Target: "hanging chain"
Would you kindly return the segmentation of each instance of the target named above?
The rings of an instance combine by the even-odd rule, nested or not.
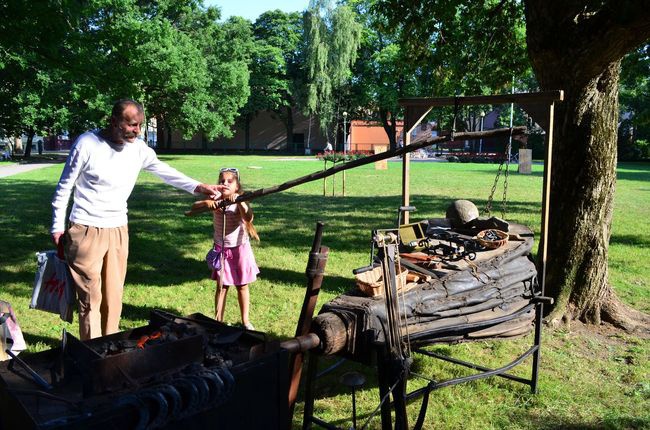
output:
[[[512,144],[512,136],[513,130],[511,127],[510,132],[510,137],[505,149],[504,157],[499,165],[497,172],[488,200],[486,204],[485,213],[487,213],[488,217],[491,216],[491,212],[494,197],[501,173],[502,175],[504,162],[506,166],[504,174],[504,188],[502,202],[502,218],[505,219],[507,210],[507,195],[509,171],[510,157],[510,151]]]
[[[512,143],[512,127],[510,133],[510,138],[506,148],[506,159],[505,163],[506,165],[504,175],[503,197],[502,200],[502,219],[506,220],[507,206],[507,198],[508,184],[509,174],[510,154]]]
[[[503,159],[499,165],[496,176],[494,180],[490,194],[486,205],[485,212],[488,216],[488,217],[492,215],[491,214],[493,199],[498,183],[502,170],[504,161]]]

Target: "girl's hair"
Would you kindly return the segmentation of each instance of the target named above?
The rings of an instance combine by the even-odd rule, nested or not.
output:
[[[230,173],[234,175],[237,183],[237,193],[242,195],[242,188],[239,176],[239,171],[235,168],[221,168],[218,181],[221,182],[224,173]],[[243,220],[246,230],[249,236],[253,238],[259,242],[260,240],[259,236],[252,222],[252,217],[250,221]],[[249,211],[251,212],[251,216],[254,214],[249,202]]]

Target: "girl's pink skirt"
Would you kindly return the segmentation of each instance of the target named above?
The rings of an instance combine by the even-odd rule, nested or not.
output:
[[[223,249],[223,262],[221,270],[212,270],[212,280],[222,280],[222,285],[235,286],[243,285],[251,283],[255,281],[259,272],[252,249],[248,241],[236,247]]]

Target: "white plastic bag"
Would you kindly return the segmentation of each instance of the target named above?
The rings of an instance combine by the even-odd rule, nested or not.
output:
[[[59,258],[55,250],[36,253],[38,267],[36,273],[34,287],[32,297],[30,304],[30,308],[37,309],[59,314],[61,319],[68,322],[73,322],[73,312],[76,302],[76,292],[73,281],[70,274],[68,266],[64,259]]]

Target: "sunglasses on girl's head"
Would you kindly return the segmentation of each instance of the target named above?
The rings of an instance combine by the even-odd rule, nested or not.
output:
[[[227,167],[226,168],[222,168],[220,169],[220,173],[228,172],[233,173],[238,177],[239,177],[239,172],[237,168]]]

